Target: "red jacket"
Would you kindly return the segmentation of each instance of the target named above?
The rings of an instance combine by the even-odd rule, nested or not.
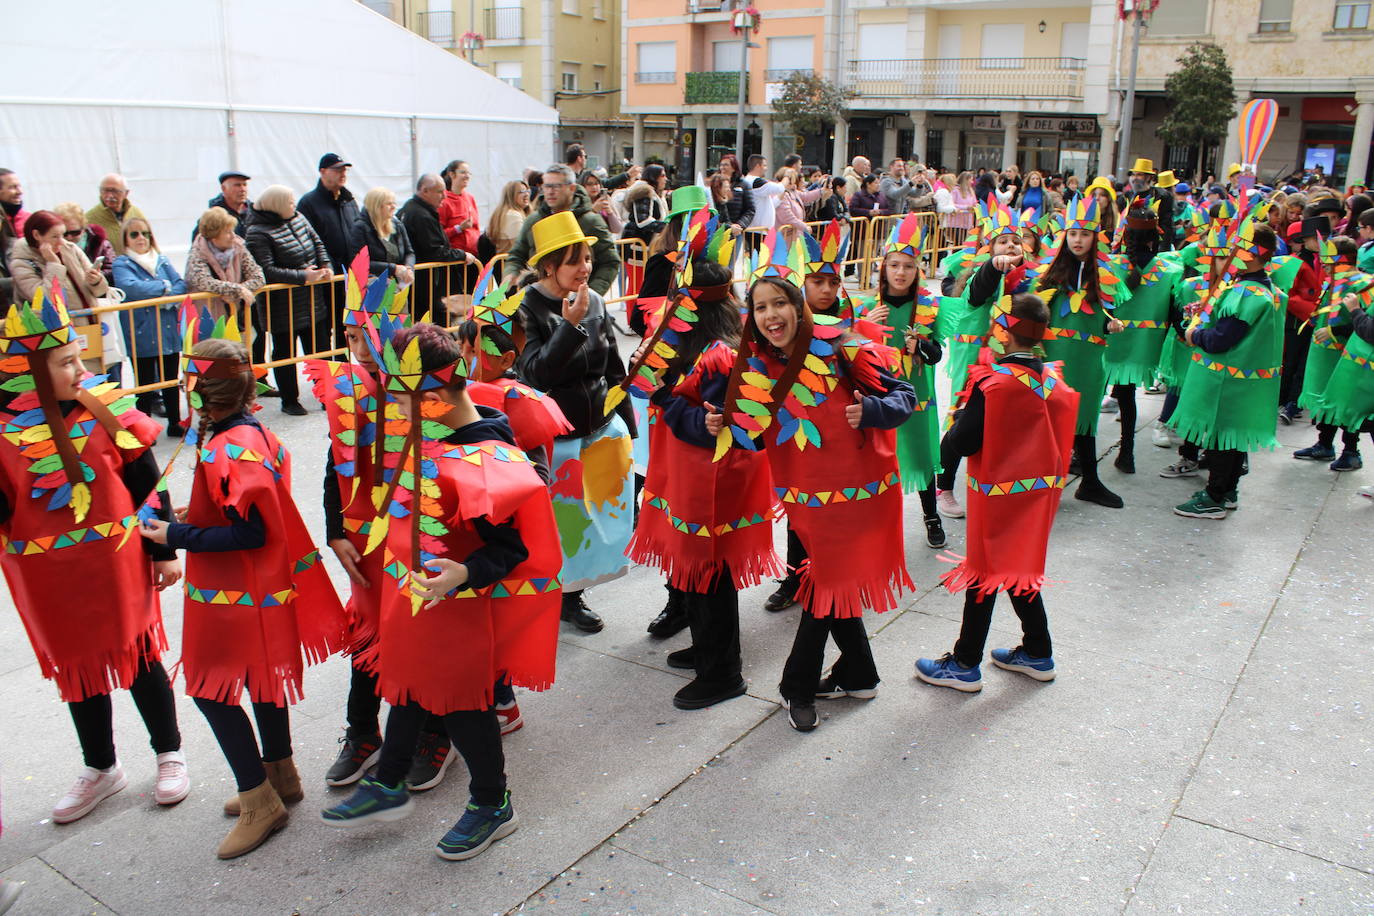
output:
[[[446,190],[444,198],[438,209],[441,226],[451,247],[475,254],[480,231],[478,210],[474,197],[466,191],[459,194]],[[458,224],[468,218],[472,221],[466,230],[458,230]]]
[[[1315,259],[1310,263],[1304,260],[1289,292],[1287,310],[1297,321],[1302,322],[1310,319],[1320,300],[1325,280],[1325,275],[1319,261]]]

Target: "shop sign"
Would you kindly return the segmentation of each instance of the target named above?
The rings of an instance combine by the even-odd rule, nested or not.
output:
[[[1092,134],[1097,132],[1098,128],[1096,120],[1091,118],[1075,118],[1031,117],[1022,117],[1018,123],[1018,131],[1030,133],[1049,133]],[[975,116],[971,119],[973,129],[984,130],[1004,130],[1000,116]]]

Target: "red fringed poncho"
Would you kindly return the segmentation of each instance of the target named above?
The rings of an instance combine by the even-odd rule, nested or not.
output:
[[[777,499],[773,494],[767,460],[762,453],[731,448],[719,462],[713,462],[713,451],[676,438],[667,424],[656,418],[649,430],[649,460],[640,518],[626,554],[635,562],[662,569],[672,586],[690,592],[705,593],[725,563],[738,589],[758,584],[766,576],[781,575],[781,565],[773,547],[771,522],[776,516]],[[673,389],[673,395],[700,407],[702,381],[708,375],[729,376],[736,353],[723,343],[714,343],[701,354],[693,368]]]
[[[981,597],[1003,590],[1016,594],[1034,593],[1042,589],[1048,539],[1066,480],[1072,449],[1080,394],[1063,382],[1057,363],[1046,364],[1041,375],[1024,366],[1009,364],[976,364],[969,371],[969,387],[979,386],[985,398],[984,426],[981,449],[971,456],[968,463],[967,556],[941,579],[950,592],[977,589]]]
[[[252,700],[282,706],[301,699],[304,665],[318,663],[345,646],[347,618],[291,496],[289,455],[270,431],[247,422],[215,435],[201,447],[186,523],[203,527],[225,525],[228,507],[246,519],[256,507],[268,531],[265,546],[249,551],[187,552],[182,663],[184,667],[188,695],[236,704],[245,686]]]
[[[426,441],[424,461],[435,463],[434,475],[424,480],[421,504],[421,548],[427,553],[461,562],[483,544],[472,520],[482,517],[495,524],[513,522],[529,555],[501,581],[476,591],[463,587],[431,609],[415,608],[408,583],[414,532],[409,514],[399,518],[394,507],[385,545],[388,589],[383,601],[378,652],[379,694],[394,706],[416,702],[433,714],[490,707],[495,679],[504,673],[511,684],[541,691],[553,685],[561,598],[561,548],[548,491],[520,448],[494,440],[467,444]],[[414,505],[411,492],[398,488],[395,501],[404,511]]]
[[[474,403],[501,411],[508,419],[517,444],[523,450],[529,452],[543,446],[546,450],[546,460],[551,462],[554,438],[572,431],[573,427],[566,419],[561,409],[552,398],[512,378],[501,378],[489,383],[469,381],[465,387]]]
[[[55,680],[63,701],[74,702],[131,686],[142,658],[158,659],[167,646],[157,595],[153,588],[151,563],[137,532],[136,506],[121,477],[126,464],[139,457],[157,438],[161,426],[130,406],[116,415],[119,424],[136,439],[117,446],[110,432],[80,403],[63,418],[70,437],[93,476],[87,480],[92,504],[79,523],[70,507],[47,508],[63,471],[51,461],[56,454],[51,438],[39,442],[24,435],[43,423],[36,396],[31,392],[15,398],[8,406],[19,414],[6,417],[0,443],[0,489],[13,513],[0,528],[4,540],[0,564],[44,677]],[[36,418],[36,424],[24,424],[24,417]]]

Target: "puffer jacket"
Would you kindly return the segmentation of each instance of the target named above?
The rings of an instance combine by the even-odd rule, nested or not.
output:
[[[536,284],[526,288],[519,315],[528,340],[516,366],[518,377],[552,397],[574,428],[564,438],[585,437],[603,428],[610,419],[604,412],[605,396],[610,386],[618,384],[627,373],[618,351],[613,324],[600,294],[589,292],[589,309],[579,328],[562,318],[562,301],[548,296]],[[632,412],[617,408],[633,436],[635,426]]]
[[[745,185],[741,177],[737,175],[731,180],[732,198],[724,203],[725,214],[728,222],[738,225],[742,228],[747,229],[751,227],[755,213],[755,208],[752,193]]]
[[[267,303],[272,329],[278,329],[288,324],[296,331],[310,328],[313,307],[316,322],[329,322],[327,284],[304,288],[306,267],[332,268],[332,261],[322,241],[306,219],[298,212],[288,220],[273,212],[255,208],[245,243],[269,284],[294,284],[298,289],[268,292]]]

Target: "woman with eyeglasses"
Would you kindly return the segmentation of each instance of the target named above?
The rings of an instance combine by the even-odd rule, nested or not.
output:
[[[134,365],[136,386],[179,380],[178,356],[181,350],[181,338],[178,318],[181,301],[173,299],[157,304],[119,312],[125,340]],[[122,238],[125,253],[117,258],[114,265],[115,284],[124,292],[126,302],[181,296],[187,293],[186,283],[172,264],[158,249],[151,228],[146,220],[134,217],[125,223]],[[181,421],[179,388],[174,384],[137,395],[136,407],[146,413],[152,413],[159,398],[168,423],[167,438],[180,438],[185,434]]]
[[[63,219],[65,226],[64,239],[78,245],[93,263],[97,262],[108,283],[113,283],[113,265],[116,255],[114,248],[104,229],[97,225],[88,223],[81,207],[73,202],[64,202],[53,208],[55,213]]]

